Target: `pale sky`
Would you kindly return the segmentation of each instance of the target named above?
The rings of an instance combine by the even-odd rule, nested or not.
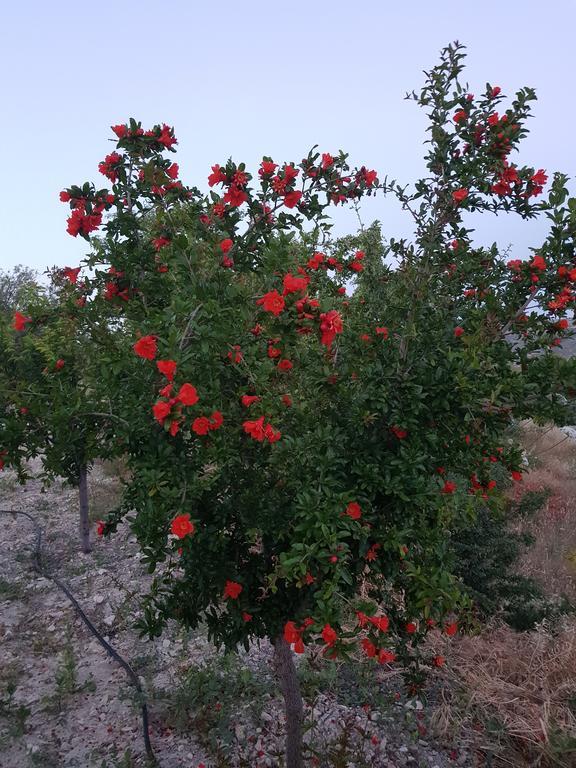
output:
[[[98,162],[112,149],[109,126],[136,117],[147,127],[162,121],[174,126],[179,142],[176,157],[183,181],[206,190],[210,166],[231,156],[255,169],[264,154],[278,161],[300,160],[314,143],[334,154],[339,148],[349,152],[351,165],[364,164],[404,182],[413,181],[421,170],[425,122],[419,108],[403,99],[405,92],[422,86],[422,71],[437,64],[439,50],[456,38],[468,47],[467,79],[472,93],[483,90],[487,81],[511,95],[524,84],[536,88],[538,96],[529,135],[518,162],[576,175],[574,144],[576,109],[572,86],[575,58],[576,0],[465,3],[445,0],[395,2],[327,0],[185,2],[181,0],[81,3],[25,0],[2,4],[0,15],[0,63],[3,81],[2,203],[0,207],[1,246],[0,267],[9,268],[19,263],[43,270],[51,265],[74,266],[87,251],[87,244],[66,234],[67,207],[57,200],[60,189],[89,179],[104,187],[107,182],[97,171]],[[526,257],[528,245],[537,246],[546,225],[503,216],[481,221],[477,242],[514,244],[514,257]],[[365,224],[380,218],[386,236],[408,236],[411,222],[380,197],[362,207]],[[338,233],[356,228],[355,215],[338,213]]]

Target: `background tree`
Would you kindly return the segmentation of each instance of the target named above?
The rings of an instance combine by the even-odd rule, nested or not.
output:
[[[38,456],[42,463],[42,477],[45,483],[61,477],[79,489],[80,541],[83,552],[91,551],[88,486],[88,473],[94,458],[113,456],[115,440],[106,404],[97,397],[93,384],[86,375],[94,348],[90,334],[89,313],[83,313],[83,329],[78,326],[78,311],[83,305],[82,288],[77,286],[78,269],[53,270],[51,283],[47,286],[38,285],[31,271],[15,270],[14,275],[5,281],[7,288],[3,295],[10,299],[10,312],[3,312],[0,317],[0,447],[4,451],[3,462],[13,465],[23,483],[27,476],[25,461]]]

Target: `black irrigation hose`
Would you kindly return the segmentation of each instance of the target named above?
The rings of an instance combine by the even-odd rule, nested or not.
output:
[[[147,756],[154,766],[158,764],[154,754],[150,740],[148,711],[142,687],[136,674],[130,666],[105,639],[86,615],[76,599],[67,586],[61,580],[46,569],[42,562],[42,539],[43,533],[42,529],[33,516],[26,512],[15,510],[0,510],[0,514],[19,515],[26,517],[32,522],[36,535],[36,540],[32,555],[33,566],[37,573],[53,582],[66,596],[79,616],[104,649],[124,670],[140,696],[141,704],[143,737]]]

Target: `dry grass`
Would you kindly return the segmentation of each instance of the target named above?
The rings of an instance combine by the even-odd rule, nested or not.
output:
[[[440,703],[436,708],[433,720],[436,731],[456,744],[468,746],[486,756],[486,764],[517,767],[576,768],[576,616],[567,616],[555,627],[542,625],[534,631],[518,633],[507,626],[486,626],[478,636],[462,637],[451,643],[447,638],[440,638],[436,651],[447,657]],[[518,501],[526,491],[548,490],[550,495],[544,507],[531,520],[518,524],[533,535],[535,542],[520,562],[520,571],[540,583],[548,596],[564,595],[576,600],[576,443],[557,428],[541,428],[529,422],[522,425],[522,440],[530,463],[522,484],[516,484],[511,492]]]
[[[576,443],[557,428],[542,428],[527,422],[523,429],[523,439],[530,463],[530,469],[521,485],[514,488],[514,493],[518,498],[527,490],[538,490],[549,489],[550,496],[543,508],[529,524],[524,526],[534,537],[535,542],[523,558],[520,569],[521,573],[536,579],[548,595],[563,595],[576,600]]]
[[[437,708],[432,722],[436,731],[460,744],[467,743],[495,757],[497,764],[515,766],[554,766],[572,768],[576,765],[576,619],[570,618],[554,631],[544,628],[532,632],[516,633],[508,627],[490,627],[476,637],[463,637],[451,644],[445,638],[440,641],[445,646],[438,649],[450,659],[444,677],[441,703]]]

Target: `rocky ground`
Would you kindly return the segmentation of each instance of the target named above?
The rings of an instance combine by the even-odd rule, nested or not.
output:
[[[23,510],[33,515],[45,531],[44,549],[50,567],[67,583],[90,619],[139,675],[148,695],[153,746],[161,768],[208,768],[212,766],[282,766],[283,725],[280,703],[270,671],[270,647],[261,644],[235,658],[217,656],[201,633],[184,633],[173,627],[157,642],[139,638],[132,625],[148,578],[139,562],[136,543],[126,527],[109,540],[95,538],[92,554],[78,553],[77,492],[58,482],[46,491],[36,479],[21,488],[6,470],[0,476],[0,510]],[[23,517],[0,515],[0,765],[4,768],[127,768],[146,765],[137,697],[123,670],[108,656],[52,581],[37,575],[32,568],[33,525]],[[367,664],[351,667],[301,659],[301,673],[307,704],[309,766],[442,768],[477,765],[471,753],[457,745],[436,743],[429,732],[430,709],[404,697],[398,675]],[[96,520],[111,506],[118,491],[118,480],[111,471],[99,466],[91,476],[92,513]]]

